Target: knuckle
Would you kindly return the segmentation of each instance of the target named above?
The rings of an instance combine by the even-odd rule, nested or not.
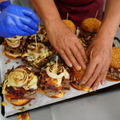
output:
[[[101,59],[102,58],[98,55],[95,55],[94,58],[96,61],[100,61]]]
[[[84,85],[90,87],[91,85],[91,83],[89,82]]]
[[[97,75],[93,75],[91,79],[95,81],[95,80],[97,77]]]

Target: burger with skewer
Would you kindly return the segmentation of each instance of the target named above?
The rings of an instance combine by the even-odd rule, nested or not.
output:
[[[24,65],[20,65],[22,66],[18,66],[17,68],[13,68],[7,71],[6,75],[5,73],[5,78],[3,82],[3,87],[2,94],[4,94],[7,101],[12,104],[16,106],[21,106],[26,104],[30,102],[30,101],[35,99],[35,93],[37,92],[38,84],[38,77],[32,72],[30,66],[29,68]]]
[[[107,74],[106,79],[110,81],[120,81],[120,47],[113,47],[112,51],[113,49],[112,60]]]
[[[40,89],[40,93],[42,93],[49,97],[54,98],[58,98],[63,97],[64,94],[70,90],[70,86],[69,82],[70,76],[68,68],[62,63],[60,62],[50,61],[52,62],[47,63],[46,66],[41,69],[40,76],[41,74],[40,86],[39,91]]]
[[[16,37],[9,38],[5,38],[3,43],[4,49],[3,54],[12,59],[20,58],[22,54],[22,49],[24,46],[26,41],[26,37],[24,36],[25,37],[19,36],[14,36]]]

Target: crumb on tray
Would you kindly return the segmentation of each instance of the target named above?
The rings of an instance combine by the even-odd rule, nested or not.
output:
[[[7,103],[3,101],[1,104],[4,106],[8,105],[7,104]]]
[[[30,114],[27,112],[23,112],[25,113],[20,114],[16,117],[18,117],[18,120],[24,120],[22,119],[26,120],[30,120]]]
[[[5,63],[6,64],[10,63],[11,62],[9,58]]]

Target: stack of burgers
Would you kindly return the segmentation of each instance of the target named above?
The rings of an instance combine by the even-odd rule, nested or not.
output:
[[[99,30],[101,25],[101,21],[97,20],[99,19],[93,18],[86,18],[88,19],[84,19],[81,24],[80,28],[80,32],[79,36],[78,36],[83,45],[85,49],[87,49],[91,42],[94,38],[96,34],[97,34]]]
[[[74,88],[78,90],[85,90],[80,83],[85,71],[81,68],[78,72],[75,68],[68,68],[66,64],[62,61],[60,57],[56,57],[56,51],[54,50],[49,42],[47,35],[46,28],[43,26],[39,26],[40,30],[35,34],[27,37],[18,36],[11,38],[5,38],[3,45],[4,45],[4,52],[3,52],[7,57],[16,59],[17,58],[21,58],[24,64],[26,65],[22,65],[11,69],[6,72],[4,81],[3,82],[3,93],[8,101],[12,104],[19,106],[23,105],[35,99],[35,95],[37,91],[37,89],[40,93],[44,94],[49,97],[54,98],[58,98],[63,97],[66,92],[70,91],[70,85]],[[80,32],[79,36],[78,36],[82,43],[85,48],[86,49],[89,45],[99,30],[101,23],[100,21],[95,18],[88,18],[84,20],[83,21],[80,27]],[[109,80],[113,80],[116,81],[120,80],[120,57],[119,51],[120,53],[120,47],[114,47],[113,50],[113,55],[111,65],[108,72],[107,77]],[[76,33],[76,27],[72,21],[68,20],[63,20],[64,23],[75,33]]]
[[[20,58],[22,54],[23,51],[22,50],[26,42],[27,37],[17,36],[16,36],[12,38],[5,38],[3,43],[4,49],[3,54],[12,59]]]

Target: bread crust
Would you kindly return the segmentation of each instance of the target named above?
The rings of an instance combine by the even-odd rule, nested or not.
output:
[[[117,68],[120,69],[120,47],[118,46],[112,48],[113,52],[112,56],[111,65],[113,68]]]
[[[52,98],[59,98],[64,97],[62,96],[66,93],[60,93],[56,95],[50,96],[46,95],[46,93],[40,88],[39,87],[38,91],[43,94],[44,94],[49,97]]]
[[[70,20],[63,20],[64,23],[75,32],[76,32],[76,27],[74,23]]]
[[[9,52],[8,51],[4,51],[3,54],[4,55],[11,59],[16,59],[21,58],[21,55],[17,55],[16,53],[16,56],[15,56]]]
[[[101,21],[97,20],[99,19],[93,18],[86,18],[88,19],[84,19],[81,24],[81,27],[85,30],[92,33],[97,33],[98,32],[101,25]]]
[[[83,91],[83,87],[79,85],[73,84],[75,83],[70,83],[70,85],[74,88],[78,90]]]
[[[106,77],[106,80],[115,82],[116,81],[120,81],[120,79],[118,80],[117,80],[110,78]]]
[[[31,100],[32,99],[28,99],[22,98],[24,99],[19,99],[16,101],[11,101],[11,98],[6,95],[5,96],[6,100],[10,103],[16,106],[22,106],[30,102]]]

